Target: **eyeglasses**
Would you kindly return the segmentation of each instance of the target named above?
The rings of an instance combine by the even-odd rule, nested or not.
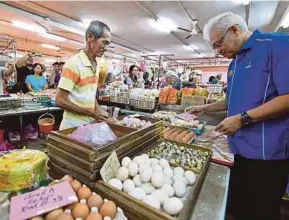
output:
[[[229,31],[229,28],[227,28],[225,32],[219,40],[214,43],[212,47],[213,47],[214,50],[217,50],[222,46],[223,42]]]

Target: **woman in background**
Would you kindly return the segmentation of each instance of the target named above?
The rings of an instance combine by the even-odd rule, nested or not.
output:
[[[43,76],[43,66],[39,63],[37,63],[33,65],[33,67],[34,75],[28,75],[26,78],[25,82],[29,91],[40,91],[44,90],[48,88],[47,82],[45,76]]]
[[[137,87],[138,85],[138,80],[139,68],[137,66],[133,65],[131,65],[129,69],[129,76],[126,78],[125,83],[126,84],[130,87]]]

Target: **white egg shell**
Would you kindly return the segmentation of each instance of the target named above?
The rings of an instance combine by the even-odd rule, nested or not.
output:
[[[151,165],[152,167],[157,164],[159,164],[159,160],[155,158],[151,158],[150,161],[151,161]]]
[[[149,121],[147,121],[146,126],[147,127],[153,124]]]
[[[164,177],[162,173],[160,172],[153,172],[151,179],[151,182],[154,187],[158,188],[162,187],[162,186],[164,183]]]
[[[120,167],[117,172],[116,177],[118,179],[121,181],[123,181],[127,179],[129,175],[129,172],[127,168],[125,167]]]
[[[103,220],[112,220],[112,218],[108,216],[105,216]]]
[[[170,198],[166,200],[165,200],[163,208],[164,208],[164,209],[168,214],[173,216],[179,214],[183,207],[183,202],[179,199],[175,197],[171,198]]]
[[[142,154],[141,157],[145,160],[146,160],[150,159],[148,155],[149,154]]]
[[[158,190],[153,191],[151,195],[156,196],[160,202],[162,206],[164,203],[164,201],[168,199],[169,198],[167,194],[163,191],[162,192],[159,188]]]
[[[190,171],[186,171],[185,174],[186,179],[188,180],[188,184],[191,185],[193,185],[194,184],[196,180],[196,176],[194,172]]]
[[[147,195],[150,194],[155,190],[156,190],[154,186],[150,183],[144,183],[140,185],[140,188],[144,190]]]
[[[129,192],[129,196],[130,195],[135,198],[139,200],[143,200],[143,199],[146,195],[146,194],[143,189],[142,189],[138,187],[134,188],[133,190]]]
[[[173,187],[172,186],[168,184],[164,184],[161,188],[161,192],[162,190],[168,197],[172,197],[173,196],[175,192]]]
[[[143,164],[144,162],[144,161],[143,157],[139,156],[136,156],[132,161],[139,165],[139,166]]]
[[[159,210],[161,206],[160,202],[157,197],[152,195],[150,195],[146,196],[143,200],[143,202],[152,207],[158,210]]]
[[[143,172],[145,170],[151,170],[152,172],[152,169],[149,165],[145,164],[141,164],[143,165],[139,166],[139,173]]]
[[[163,170],[163,174],[166,176],[172,177],[174,173],[172,169],[169,167],[168,167]]]
[[[127,167],[128,169],[130,162],[131,164],[131,159],[128,157],[124,157],[121,162],[121,164],[123,167]]]
[[[185,176],[179,175],[174,175],[173,178],[173,182],[181,181],[187,186],[188,185],[188,181],[187,178],[183,177]]]
[[[168,176],[164,176],[164,185],[165,183],[171,185],[173,184],[173,182],[172,178]]]
[[[152,168],[154,172],[162,172],[162,167],[159,165],[157,164],[152,167]]]
[[[122,182],[118,179],[114,178],[112,180],[111,178],[108,182],[108,184],[109,184],[114,187],[120,190],[122,190],[123,186]]]
[[[133,190],[135,187],[134,181],[133,181],[130,179],[126,179],[123,183],[123,189],[125,192],[129,192]]]
[[[144,169],[140,171],[140,178],[143,183],[149,182],[151,178],[153,171],[152,173],[152,169],[150,166],[148,169]]]
[[[186,193],[186,185],[181,181],[176,181],[173,186],[175,192],[175,196],[180,197],[178,198],[182,198]]]
[[[140,175],[136,175],[133,179],[135,186],[139,187],[142,183],[140,179]]]
[[[164,169],[168,167],[170,167],[169,163],[164,159],[163,158],[159,160],[159,162],[160,166]]]
[[[131,162],[129,165],[128,169],[129,173],[130,176],[133,177],[137,175],[138,173],[138,166],[135,162]]]
[[[174,167],[174,175],[179,175],[183,176],[184,174],[184,169],[180,167],[176,167],[175,169]]]

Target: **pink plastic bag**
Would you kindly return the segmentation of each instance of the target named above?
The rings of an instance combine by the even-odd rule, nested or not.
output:
[[[98,123],[80,126],[73,133],[69,135],[70,138],[81,142],[89,144],[93,146],[98,147],[114,141],[118,138],[116,136],[111,129],[106,123],[102,122],[103,123]]]
[[[0,145],[0,152],[8,151],[13,150],[15,149],[13,145],[12,145],[7,142],[1,142]]]

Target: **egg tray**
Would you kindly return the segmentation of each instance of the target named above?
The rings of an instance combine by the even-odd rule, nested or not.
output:
[[[161,211],[157,210],[138,200],[132,197],[126,193],[115,188],[111,186],[107,183],[103,181],[97,181],[94,188],[96,192],[105,197],[111,199],[120,203],[124,211],[136,214],[137,218],[132,218],[132,220],[145,220],[149,219],[158,220],[187,220],[190,218],[191,214],[196,202],[204,180],[210,164],[210,158],[212,154],[210,149],[200,147],[190,146],[192,148],[196,149],[203,150],[209,153],[209,154],[204,165],[200,171],[197,171],[183,167],[186,170],[191,170],[197,174],[195,183],[189,192],[188,199],[183,202],[184,206],[181,212],[178,216],[171,216]],[[119,157],[120,160],[125,156],[133,157],[147,152],[165,139],[159,137],[156,142],[150,145],[145,145],[147,146],[139,149],[138,153],[133,155],[129,152],[121,157]],[[175,164],[169,163],[173,167],[182,167],[182,166]],[[180,143],[174,142],[178,144]]]
[[[46,145],[48,145],[50,152],[51,153],[60,157],[65,160],[69,161],[72,163],[89,172],[92,172],[97,169],[100,169],[107,158],[110,154],[111,152],[106,153],[99,157],[93,161],[89,161],[85,160],[80,157],[75,155],[49,143]],[[127,145],[122,147],[117,147],[113,150],[116,150],[118,154],[119,155],[123,154],[132,149],[137,147],[145,141],[143,140],[148,140],[156,136],[156,135],[160,135],[163,130],[162,126],[152,130],[148,132],[145,136],[142,136],[137,138],[132,142],[127,142]]]
[[[177,129],[181,132],[180,133],[184,131],[193,132],[195,134],[192,130],[186,128],[175,126],[166,126],[167,129],[168,127],[171,128]],[[163,134],[164,139],[168,139],[169,140],[178,142],[183,143],[185,143],[180,140],[181,141],[176,141],[175,139],[171,139],[171,138],[170,136],[166,137],[164,137],[164,131]],[[186,144],[189,144],[193,142],[195,138],[195,136],[191,138],[191,140],[190,138]]]
[[[118,120],[121,121],[126,117],[137,118],[141,120],[143,120],[147,122],[149,121],[153,124],[158,122],[161,121],[161,120],[149,117],[143,116],[135,116],[131,117],[131,116],[124,115],[122,116],[117,117]]]

